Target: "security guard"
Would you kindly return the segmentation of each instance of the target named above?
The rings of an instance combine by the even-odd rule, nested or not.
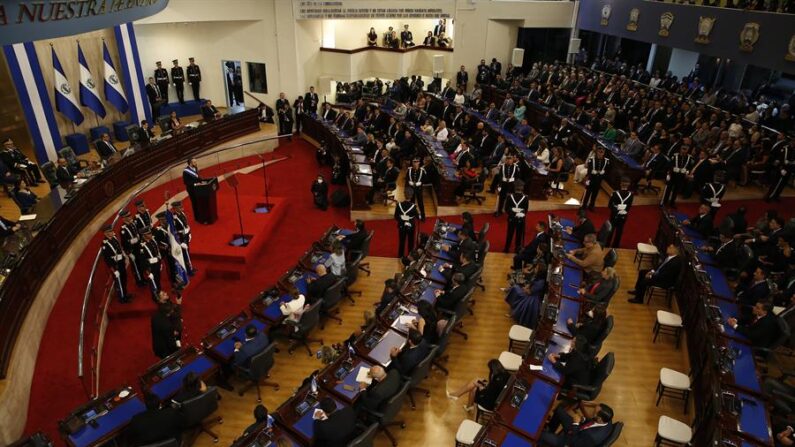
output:
[[[724,171],[717,171],[713,177],[713,181],[705,184],[701,190],[701,202],[709,205],[710,209],[709,213],[711,218],[714,220],[717,213],[721,206],[720,201],[725,193],[726,189],[724,182]]]
[[[138,234],[144,229],[152,226],[152,221],[150,213],[146,207],[143,199],[139,199],[135,201],[136,210],[135,223]]]
[[[180,104],[184,104],[184,85],[185,77],[183,68],[179,66],[177,58],[172,61],[173,65],[171,69],[171,77],[175,87],[177,95],[178,100]]]
[[[526,215],[529,209],[529,198],[522,192],[523,184],[520,179],[515,182],[504,187],[509,190],[504,210],[507,214],[508,220],[506,239],[504,251],[508,252],[512,241],[515,237],[515,252],[518,253],[523,245],[525,230]]]
[[[141,267],[148,282],[152,293],[152,300],[157,301],[159,293],[161,289],[160,274],[162,266],[161,263],[161,256],[157,241],[155,241],[154,236],[150,227],[146,227],[140,232],[143,239],[140,255],[140,261]]]
[[[795,138],[789,142],[775,144],[771,153],[771,158],[774,158],[773,170],[775,181],[773,181],[769,190],[765,198],[766,202],[775,201],[780,201],[780,196],[783,190],[789,183],[792,176],[795,171]]]
[[[633,193],[629,190],[630,184],[630,179],[623,177],[620,183],[620,189],[613,192],[609,200],[608,205],[610,212],[610,220],[612,227],[612,232],[608,240],[612,242],[608,245],[614,248],[619,248],[624,226],[634,199]]]
[[[500,216],[505,206],[506,199],[510,189],[511,193],[514,190],[513,185],[519,175],[519,168],[515,163],[514,154],[507,154],[505,157],[505,162],[499,166],[497,174],[492,182],[497,184],[497,188],[499,192],[499,196],[497,210],[494,214],[495,217]]]
[[[140,258],[141,242],[138,230],[132,215],[128,210],[124,210],[119,213],[124,222],[121,228],[121,236],[123,249],[132,266],[133,271],[137,285],[141,286],[145,284],[143,271],[140,267]]]
[[[667,181],[661,205],[668,205],[669,207],[676,208],[676,199],[679,193],[683,191],[687,181],[687,176],[695,164],[695,160],[688,154],[690,147],[684,144],[680,146],[679,152],[672,156],[670,170],[667,177]]]
[[[420,221],[425,222],[425,212],[423,198],[423,190],[422,188],[427,176],[425,170],[421,165],[421,161],[419,157],[415,157],[412,161],[412,165],[408,168],[406,179],[406,190],[412,189],[414,200],[419,210]]]
[[[200,92],[201,72],[199,66],[194,63],[194,58],[190,56],[189,61],[189,65],[187,68],[187,75],[189,84],[192,89],[194,100],[200,100]]]
[[[191,230],[187,216],[184,211],[181,201],[175,201],[171,203],[171,209],[177,240],[180,244],[182,249],[185,266],[188,274],[192,276],[196,273],[196,269],[193,268],[190,256],[190,244],[192,237]]]
[[[582,200],[581,209],[587,208],[593,212],[595,203],[601,187],[601,184],[606,175],[609,164],[609,160],[605,158],[605,148],[600,146],[596,150],[596,156],[588,160],[586,164],[587,168],[587,178],[585,182],[585,192]]]
[[[107,225],[103,228],[104,238],[102,244],[101,251],[106,264],[112,270],[114,277],[114,283],[120,303],[126,303],[131,301],[132,296],[128,293],[126,265],[124,253],[122,246],[115,234],[112,225]]]
[[[166,212],[160,212],[156,214],[157,221],[157,225],[152,228],[152,231],[160,253],[160,258],[165,260],[169,279],[172,284],[176,284],[176,270],[174,264],[175,261],[171,255],[171,246],[169,234],[169,230],[166,218]]]
[[[404,194],[405,198],[403,201],[398,203],[395,209],[394,218],[397,222],[399,237],[398,258],[402,258],[404,254],[404,247],[407,247],[407,253],[413,252],[414,246],[416,220],[419,214],[413,200],[413,190],[407,189]]]
[[[162,67],[162,63],[158,60],[156,63],[157,68],[154,72],[154,77],[156,85],[157,84],[160,91],[160,96],[163,104],[168,105],[169,78],[168,71]]]

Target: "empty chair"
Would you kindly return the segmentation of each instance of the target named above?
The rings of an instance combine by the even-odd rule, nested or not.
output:
[[[298,345],[304,346],[310,358],[313,354],[308,343],[315,342],[319,342],[322,346],[323,342],[322,339],[314,339],[309,337],[310,332],[320,324],[320,310],[324,300],[320,299],[302,314],[301,318],[297,324],[297,330],[290,333],[289,338],[294,340],[288,349],[290,355]]]
[[[612,233],[612,224],[609,220],[605,220],[605,222],[601,226],[597,234],[597,240],[602,247],[608,247],[608,239]]]
[[[73,150],[70,146],[63,146],[58,152],[60,156],[66,160],[71,169],[75,172],[77,172],[89,166],[88,162],[77,158]]]
[[[180,405],[180,410],[185,428],[207,434],[212,437],[214,442],[218,442],[218,435],[211,430],[212,426],[223,423],[222,417],[210,417],[218,408],[219,395],[216,387],[213,386],[208,388],[205,392],[197,396],[182,402]]]
[[[509,336],[509,341],[508,352],[515,352],[514,347],[521,351],[525,351],[532,338],[533,330],[521,325],[516,324],[511,326],[508,336]]]
[[[679,315],[661,310],[657,311],[655,324],[653,328],[654,337],[652,341],[656,343],[659,333],[667,335],[671,335],[675,337],[675,345],[678,349],[680,342],[681,334],[683,327],[682,319]]]
[[[618,255],[616,250],[611,248],[611,249],[607,250],[607,251],[603,259],[604,259],[604,267],[615,267],[616,264],[618,260]]]
[[[470,183],[464,191],[463,199],[465,203],[469,203],[474,200],[480,206],[487,198],[482,194],[484,190],[484,180],[485,182],[484,174],[480,174],[474,182]]]
[[[477,436],[483,427],[482,425],[474,421],[468,419],[464,419],[459,426],[456,433],[456,447],[464,447],[473,445],[475,443]]]
[[[456,319],[454,315],[448,321],[440,335],[439,342],[436,349],[436,356],[433,361],[432,364],[444,372],[445,375],[449,375],[449,371],[441,363],[447,361],[449,355],[445,354],[446,347],[449,343],[450,336],[453,329],[456,324]]]
[[[236,375],[241,378],[250,382],[246,386],[240,389],[239,396],[243,396],[246,391],[252,387],[256,387],[257,393],[257,402],[261,402],[261,394],[260,385],[270,386],[277,390],[280,388],[276,382],[262,381],[269,376],[269,372],[274,364],[274,353],[276,349],[276,344],[272,343],[264,350],[250,358],[250,364],[248,368],[236,367]]]
[[[614,353],[610,352],[601,359],[592,373],[590,385],[582,385],[576,384],[572,385],[572,390],[576,399],[581,400],[592,401],[597,399],[602,388],[604,382],[610,375],[615,365],[615,357]]]
[[[372,447],[374,439],[377,433],[378,427],[378,423],[374,423],[367,426],[362,433],[357,436],[347,444],[347,447]]]
[[[416,403],[413,396],[413,391],[424,392],[426,397],[430,397],[430,390],[428,389],[419,387],[422,381],[428,376],[433,360],[436,356],[437,347],[433,347],[428,354],[413,370],[411,376],[404,376],[403,381],[409,383],[408,395],[412,409],[416,409]]]
[[[637,263],[639,268],[643,264],[644,260],[649,260],[653,266],[654,265],[659,254],[659,250],[655,245],[644,243],[638,243],[637,246],[635,256],[633,262]]]
[[[603,343],[612,331],[614,326],[614,317],[611,315],[606,317],[605,321],[605,325],[603,330],[593,342],[591,348],[594,355],[598,354],[601,349]]]
[[[351,261],[346,264],[346,273],[345,284],[343,290],[343,297],[351,301],[351,305],[355,305],[355,300],[353,299],[353,295],[362,296],[362,291],[353,291],[349,288],[357,281],[358,277],[359,269],[363,256],[361,252],[357,252],[351,256],[353,256]]]
[[[52,188],[56,187],[59,183],[57,179],[56,172],[56,168],[55,164],[51,161],[47,161],[40,166],[40,168],[44,177]]]
[[[508,351],[503,351],[498,358],[498,360],[505,370],[509,372],[515,372],[521,367],[522,361],[522,356]]]
[[[691,389],[691,381],[689,375],[667,368],[661,368],[660,372],[660,376],[656,390],[657,394],[656,406],[658,406],[663,396],[676,398],[684,401],[684,413],[687,414],[688,408],[688,400]]]
[[[361,254],[362,259],[366,258],[369,254],[371,241],[374,235],[374,230],[370,230],[367,237],[364,241],[362,245]],[[360,262],[358,268],[367,273],[367,276],[370,276],[371,272],[369,268],[369,263],[364,262]]]
[[[379,430],[383,432],[389,439],[394,447],[398,445],[397,440],[388,428],[396,425],[405,428],[405,421],[396,421],[395,419],[401,408],[408,392],[410,385],[408,382],[403,384],[402,388],[382,406],[382,411],[375,411],[365,410],[371,418],[377,421]]]
[[[692,438],[692,431],[690,426],[680,421],[663,415],[659,419],[657,433],[655,439],[655,447],[658,447],[664,445],[685,446],[689,444]]]
[[[343,289],[346,283],[346,278],[341,278],[325,291],[322,300],[323,304],[321,307],[321,329],[325,329],[325,319],[332,319],[336,321],[341,325],[343,320],[337,316],[339,313],[338,305],[343,298]]]

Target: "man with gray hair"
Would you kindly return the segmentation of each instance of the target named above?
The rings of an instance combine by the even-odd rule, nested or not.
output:
[[[585,273],[590,274],[599,273],[603,269],[604,259],[604,254],[602,248],[597,241],[596,234],[590,233],[584,236],[583,247],[578,249],[572,250],[567,253],[567,258],[583,269]]]

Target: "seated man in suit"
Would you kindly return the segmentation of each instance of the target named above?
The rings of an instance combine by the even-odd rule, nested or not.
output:
[[[513,257],[513,269],[518,270],[522,268],[523,263],[531,263],[536,257],[539,244],[543,243],[548,244],[549,242],[549,236],[547,233],[547,223],[543,221],[538,221],[535,228],[536,234],[534,238],[530,243],[520,250],[518,254]]]
[[[448,284],[452,279],[453,275],[457,273],[463,274],[464,282],[468,282],[472,276],[476,273],[479,267],[474,261],[474,252],[469,251],[465,251],[459,254],[459,262],[455,265],[448,263],[444,264],[444,270],[442,273],[448,280]]]
[[[375,365],[369,370],[369,376],[373,379],[369,385],[365,382],[359,382],[361,393],[356,403],[355,408],[359,413],[363,412],[378,412],[383,404],[400,390],[402,382],[400,374],[398,370],[392,369],[387,372],[384,368],[379,365]]]
[[[415,367],[424,359],[425,359],[430,351],[430,345],[424,342],[423,333],[416,329],[412,328],[408,332],[407,344],[401,349],[394,346],[390,352],[391,362],[386,370],[390,371],[395,370],[402,376],[407,377],[411,375]]]
[[[671,243],[666,250],[666,257],[658,267],[657,269],[645,270],[647,269],[640,270],[638,276],[634,290],[627,292],[635,297],[628,300],[631,303],[642,304],[644,297],[647,288],[653,286],[665,289],[673,287],[679,279],[684,262],[679,252],[679,247]]]
[[[737,317],[731,317],[727,319],[727,323],[739,333],[748,338],[752,345],[756,347],[767,348],[773,345],[780,335],[780,331],[776,317],[772,312],[772,304],[768,301],[760,301],[755,304],[752,311],[753,315],[750,321],[745,322],[741,324]]]
[[[461,254],[466,253],[476,254],[478,247],[477,242],[472,239],[470,233],[462,228],[455,231],[459,239],[457,243],[453,242],[441,245],[441,250],[449,253],[450,257],[453,259],[460,259]]]
[[[76,174],[65,158],[61,157],[57,161],[58,165],[55,172],[58,183],[61,187],[65,188],[69,188],[75,181],[78,176]]]
[[[129,424],[126,429],[125,436],[130,445],[140,446],[154,443],[170,439],[179,439],[181,435],[181,423],[182,417],[177,409],[169,406],[161,408],[159,398],[151,393],[144,396],[146,410],[132,417]]]
[[[593,447],[603,445],[604,441],[609,437],[613,430],[612,420],[614,411],[607,405],[590,402],[581,402],[579,406],[581,413],[573,415],[566,410],[569,404],[564,402],[555,409],[546,428],[541,434],[541,443],[553,447]],[[560,432],[556,433],[559,427],[563,427]]]
[[[348,253],[353,252],[361,252],[365,241],[368,237],[368,233],[366,230],[364,221],[360,219],[356,219],[354,227],[355,231],[347,235],[340,235],[336,238],[342,241],[346,247]]]
[[[735,289],[736,296],[742,306],[753,306],[758,302],[766,301],[769,298],[770,290],[767,279],[767,271],[762,267],[757,267],[750,278],[746,278],[740,281]]]
[[[338,409],[335,400],[329,397],[321,399],[318,407],[315,411],[313,418],[314,431],[313,446],[322,447],[345,447],[354,436],[356,428],[356,415],[352,407],[348,406]]]
[[[212,103],[212,101],[208,99],[204,103],[201,109],[202,116],[205,121],[212,121],[216,119],[221,117],[220,113],[217,109]]]
[[[705,204],[701,204],[697,215],[688,219],[686,219],[681,223],[698,232],[701,236],[707,237],[711,236],[713,232],[713,221],[709,205]]]
[[[577,224],[573,227],[566,227],[565,230],[567,234],[577,241],[582,242],[587,234],[597,233],[594,225],[588,217],[584,210],[580,210],[578,213]]]
[[[269,344],[268,336],[263,332],[258,331],[254,325],[248,325],[245,329],[245,340],[241,341],[237,340],[234,344],[234,352],[232,358],[232,365],[236,367],[249,368],[251,358],[265,350]]]
[[[548,358],[555,370],[559,372],[562,377],[564,388],[571,389],[573,385],[589,385],[591,382],[591,373],[594,362],[593,355],[589,353],[588,339],[584,336],[579,336],[575,338],[573,348],[570,352],[549,354]]]
[[[465,276],[461,273],[456,273],[452,275],[449,290],[436,289],[434,292],[437,298],[436,303],[437,310],[442,311],[454,312],[457,304],[464,298],[469,291],[467,286],[464,284],[466,280]]]
[[[96,148],[101,158],[106,159],[119,152],[115,147],[111,141],[108,133],[103,133],[100,140],[96,142]]]
[[[738,264],[738,259],[741,242],[728,234],[719,233],[719,241],[716,243],[708,246],[706,245],[701,247],[702,251],[710,252],[717,263],[722,269],[736,268]]]
[[[318,264],[315,269],[315,273],[317,274],[317,278],[309,278],[307,281],[308,284],[307,289],[307,301],[310,305],[313,304],[323,297],[327,289],[331,287],[338,279],[333,273],[329,272],[324,264]]]

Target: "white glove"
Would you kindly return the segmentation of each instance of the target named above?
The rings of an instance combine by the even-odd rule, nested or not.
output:
[[[117,279],[120,278],[120,272],[117,270],[113,272],[114,275]]]

